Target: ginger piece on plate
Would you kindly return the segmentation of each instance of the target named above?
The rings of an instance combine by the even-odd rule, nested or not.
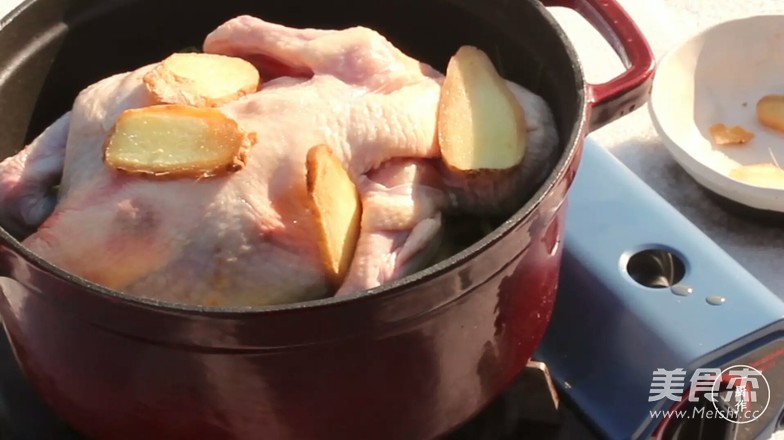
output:
[[[198,53],[178,53],[170,56],[161,62],[143,77],[143,82],[149,91],[160,104],[182,104],[200,107],[215,107],[237,99],[258,90],[261,80],[258,70],[250,63],[240,58],[214,54]]]
[[[513,168],[521,163],[526,152],[527,126],[523,109],[486,54],[476,47],[462,46],[449,61],[441,92],[437,117],[437,129],[442,158],[450,169],[468,174],[478,174],[496,173]]]
[[[327,145],[318,145],[308,151],[306,163],[307,179],[307,189],[312,211],[318,227],[321,256],[329,280],[335,286],[339,286],[344,279],[352,261],[359,236],[361,215],[361,202],[355,185],[340,161]]]
[[[779,131],[784,132],[784,95],[766,95],[758,101],[756,109],[759,122],[766,127]]]
[[[740,145],[745,144],[752,140],[755,136],[755,134],[738,125],[731,127],[729,127],[722,123],[718,123],[711,126],[709,130],[715,144],[720,146],[733,145]]]
[[[137,109],[125,110],[118,119],[105,145],[104,157],[106,165],[128,173],[170,178],[185,177],[199,178],[222,175],[243,169],[247,160],[247,151],[255,141],[255,133],[247,134],[240,129],[237,123],[216,109],[200,108],[181,105],[161,105]]]
[[[759,164],[740,166],[730,171],[729,175],[734,179],[748,184],[754,186],[784,190],[784,170],[771,163],[764,163]]]

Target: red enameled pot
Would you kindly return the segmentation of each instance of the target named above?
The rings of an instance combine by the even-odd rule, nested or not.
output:
[[[89,437],[99,439],[429,439],[453,430],[500,393],[526,365],[547,327],[556,293],[567,192],[578,168],[583,139],[588,132],[634,109],[647,99],[654,62],[649,47],[635,25],[613,0],[568,0],[541,2],[533,0],[320,0],[228,0],[216,3],[175,0],[29,0],[0,23],[0,154],[10,156],[70,106],[79,90],[101,78],[157,60],[184,47],[198,45],[209,31],[231,17],[246,13],[293,26],[337,28],[360,24],[376,28],[407,53],[444,71],[448,59],[461,44],[477,45],[491,55],[503,74],[546,98],[555,115],[562,149],[558,163],[527,204],[489,235],[452,258],[392,284],[352,297],[257,309],[202,309],[133,298],[78,279],[29,254],[9,233],[0,230],[0,314],[21,367],[43,397],[62,418]],[[629,70],[604,85],[587,84],[571,44],[544,6],[573,7],[598,29],[616,50]]]

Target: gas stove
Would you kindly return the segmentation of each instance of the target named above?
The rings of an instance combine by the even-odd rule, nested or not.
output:
[[[768,439],[784,420],[784,303],[678,212],[606,151],[589,142],[572,192],[566,229],[563,267],[551,325],[535,356],[547,365],[557,388],[601,438],[727,439]]]
[[[516,382],[484,411],[450,436],[447,440],[576,439],[764,439],[781,426],[784,409],[784,303],[604,149],[587,140],[581,167],[570,195],[559,292],[551,325],[531,364]],[[74,440],[83,438],[57,419],[29,386],[16,366],[10,347],[4,340],[0,342],[0,438],[18,440]]]

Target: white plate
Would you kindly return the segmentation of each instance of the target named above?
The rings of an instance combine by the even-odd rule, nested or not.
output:
[[[674,159],[700,184],[719,195],[756,209],[784,212],[784,179],[776,188],[757,186],[730,178],[730,171],[739,166],[759,164],[778,164],[784,167],[784,134],[767,128],[757,122],[756,103],[763,95],[784,94],[784,15],[758,16],[726,22],[711,28],[692,38],[661,59],[654,81],[649,106],[655,127]],[[756,134],[753,140],[742,146],[714,146],[708,129],[717,122],[730,126],[739,125]]]

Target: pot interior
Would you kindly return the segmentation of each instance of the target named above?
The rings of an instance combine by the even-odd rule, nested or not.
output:
[[[565,158],[576,142],[585,103],[581,71],[563,34],[536,0],[488,0],[481,2],[466,0],[393,0],[375,1],[355,0],[303,1],[225,0],[221,2],[122,0],[32,0],[3,22],[0,31],[0,159],[13,155],[69,108],[80,90],[103,78],[161,60],[173,52],[195,47],[199,49],[205,36],[224,21],[242,14],[254,15],[269,21],[300,27],[339,28],[362,25],[376,29],[403,51],[443,72],[449,59],[461,44],[475,45],[487,52],[503,76],[524,86],[546,99],[554,114],[560,139],[561,157],[558,167],[565,166]],[[533,203],[516,214],[521,218]],[[1,229],[0,237],[9,237]]]

